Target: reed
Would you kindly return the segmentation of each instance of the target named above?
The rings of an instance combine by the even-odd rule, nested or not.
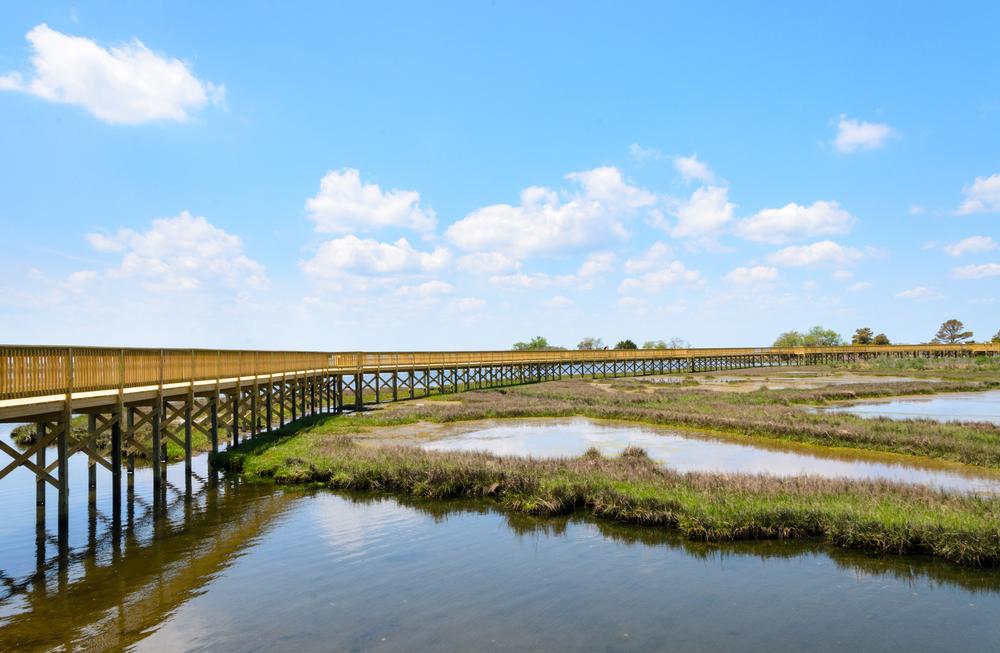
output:
[[[328,488],[388,492],[433,499],[486,498],[517,514],[557,515],[580,511],[612,521],[675,529],[692,541],[716,542],[733,540],[823,538],[834,546],[890,554],[927,554],[962,565],[1000,566],[1000,498],[945,493],[928,488],[873,481],[834,480],[808,476],[783,478],[769,476],[679,473],[661,467],[636,447],[610,459],[591,450],[579,458],[547,459],[501,457],[483,453],[435,452],[400,446],[374,447],[361,445],[344,432],[357,426],[344,425],[340,433],[323,432],[322,424],[314,423],[315,428],[289,429],[251,441],[217,457],[217,462],[251,480],[271,480],[278,483],[317,484]]]

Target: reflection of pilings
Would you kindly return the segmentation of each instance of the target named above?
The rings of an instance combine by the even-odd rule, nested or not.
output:
[[[24,611],[9,618],[0,629],[0,640],[19,648],[47,648],[63,643],[66,650],[75,650],[84,645],[89,650],[119,650],[138,640],[237,558],[248,543],[259,537],[290,504],[294,495],[264,490],[264,496],[251,488],[237,493],[208,492],[203,509],[189,513],[178,525],[161,521],[160,531],[153,541],[141,544],[133,539],[126,542],[113,566],[95,564],[94,549],[73,557],[74,564],[80,564],[84,573],[70,583],[67,575],[57,571],[60,585],[56,596],[44,593],[44,582],[24,586],[20,592],[28,605]],[[58,619],[51,615],[52,602],[56,597],[59,605],[73,605],[73,610],[62,611]]]
[[[123,534],[116,525],[113,517],[109,518],[95,507],[94,517],[109,528],[98,538],[89,540],[87,548],[75,551],[69,551],[65,559],[70,565],[89,560],[94,551],[106,547],[110,541],[113,551],[120,551],[122,541],[115,541]],[[36,530],[36,573],[28,580],[36,581],[55,569],[62,563],[61,556],[57,555],[51,559],[46,559],[46,546],[50,545],[61,553],[64,542],[56,534],[50,535],[41,524]],[[135,545],[135,529],[153,524],[153,520],[157,517],[155,507],[140,496],[130,496],[128,507],[128,523],[126,531],[131,543]],[[192,478],[203,483],[200,489],[190,497],[183,495],[186,504],[202,496],[206,496],[206,503],[213,501],[216,493],[211,491],[218,485],[211,485],[195,473]],[[8,579],[5,583],[10,591],[5,595],[0,595],[0,602],[5,601],[15,594],[24,591],[29,582],[16,583]],[[135,504],[142,508],[141,514],[137,519],[133,513]],[[181,496],[180,492],[174,487],[174,495]],[[0,570],[0,579],[7,578]],[[185,505],[185,511],[190,507]]]

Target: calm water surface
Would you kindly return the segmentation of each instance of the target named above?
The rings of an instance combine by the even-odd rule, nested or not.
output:
[[[200,478],[187,489],[176,465],[169,472],[177,481],[159,518],[149,507],[148,479],[140,469],[131,519],[125,513],[120,535],[111,526],[107,473],[100,474],[96,516],[89,518],[85,491],[73,488],[71,547],[61,557],[51,541],[36,561],[33,482],[0,483],[4,515],[0,528],[0,650],[274,651],[647,650],[971,651],[991,649],[1000,639],[1000,572],[966,569],[923,558],[869,557],[807,543],[748,543],[713,547],[683,541],[665,530],[636,528],[574,518],[538,519],[501,513],[484,503],[427,502],[329,492],[289,491],[222,480],[212,485],[201,456],[197,461]]]
[[[929,419],[943,421],[989,422],[1000,425],[1000,390],[976,393],[957,393],[941,394],[928,397],[911,397],[855,402],[820,409],[829,412],[846,412],[866,417],[884,417],[894,419]]]
[[[887,456],[865,458],[863,454],[841,454],[809,448],[787,448],[750,440],[722,439],[690,432],[572,418],[568,419],[514,420],[450,425],[433,433],[434,440],[421,445],[426,449],[445,451],[487,451],[494,454],[543,457],[578,456],[594,446],[607,455],[620,453],[627,445],[643,447],[652,458],[675,470],[683,472],[764,473],[784,476],[808,474],[834,478],[879,479],[928,485],[966,492],[1000,493],[1000,474],[970,466],[933,464]]]

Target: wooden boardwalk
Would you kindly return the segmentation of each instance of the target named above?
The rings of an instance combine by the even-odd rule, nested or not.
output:
[[[504,386],[577,376],[604,377],[675,373],[848,361],[880,356],[921,357],[1000,355],[1000,344],[824,347],[558,351],[371,352],[310,352],[0,346],[0,422],[34,423],[35,441],[21,451],[0,440],[0,449],[9,460],[0,459],[0,481],[19,466],[34,472],[39,519],[44,520],[46,483],[58,488],[60,532],[68,522],[68,458],[77,452],[88,456],[89,486],[96,487],[98,465],[110,473],[115,505],[120,503],[123,470],[130,481],[137,456],[152,463],[155,494],[165,486],[167,441],[184,450],[187,474],[191,469],[193,433],[203,433],[215,453],[221,442],[236,446],[241,440],[312,415],[360,409],[366,404],[408,399],[440,393]],[[85,435],[73,436],[71,423],[75,415],[86,415]],[[110,440],[108,453],[97,441]]]

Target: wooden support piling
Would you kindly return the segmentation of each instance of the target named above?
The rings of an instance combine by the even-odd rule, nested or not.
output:
[[[120,523],[121,485],[122,463],[122,420],[124,409],[120,398],[115,410],[114,421],[111,427],[111,443],[112,487],[112,501],[115,512],[115,521]]]
[[[192,414],[194,402],[193,386],[185,402],[184,413],[184,437],[185,471],[188,478],[192,472],[192,452],[193,448],[192,439]]]
[[[36,519],[40,520],[44,529],[45,513],[46,489],[46,482],[45,477],[36,472]],[[35,456],[35,463],[38,469],[44,470],[46,467],[46,446],[40,446],[36,449]],[[36,443],[44,443],[46,440],[46,422],[38,422],[36,425]]]
[[[209,413],[210,411],[210,431],[209,435],[210,439],[211,452],[214,454],[218,453],[218,448],[219,440],[218,436],[219,430],[219,419],[218,410],[220,401],[220,397],[218,391],[209,399],[210,403]]]
[[[158,496],[160,492],[162,483],[161,467],[162,451],[162,434],[163,400],[162,395],[158,395],[153,407],[152,422],[152,439],[150,453],[152,468],[154,495]]]

